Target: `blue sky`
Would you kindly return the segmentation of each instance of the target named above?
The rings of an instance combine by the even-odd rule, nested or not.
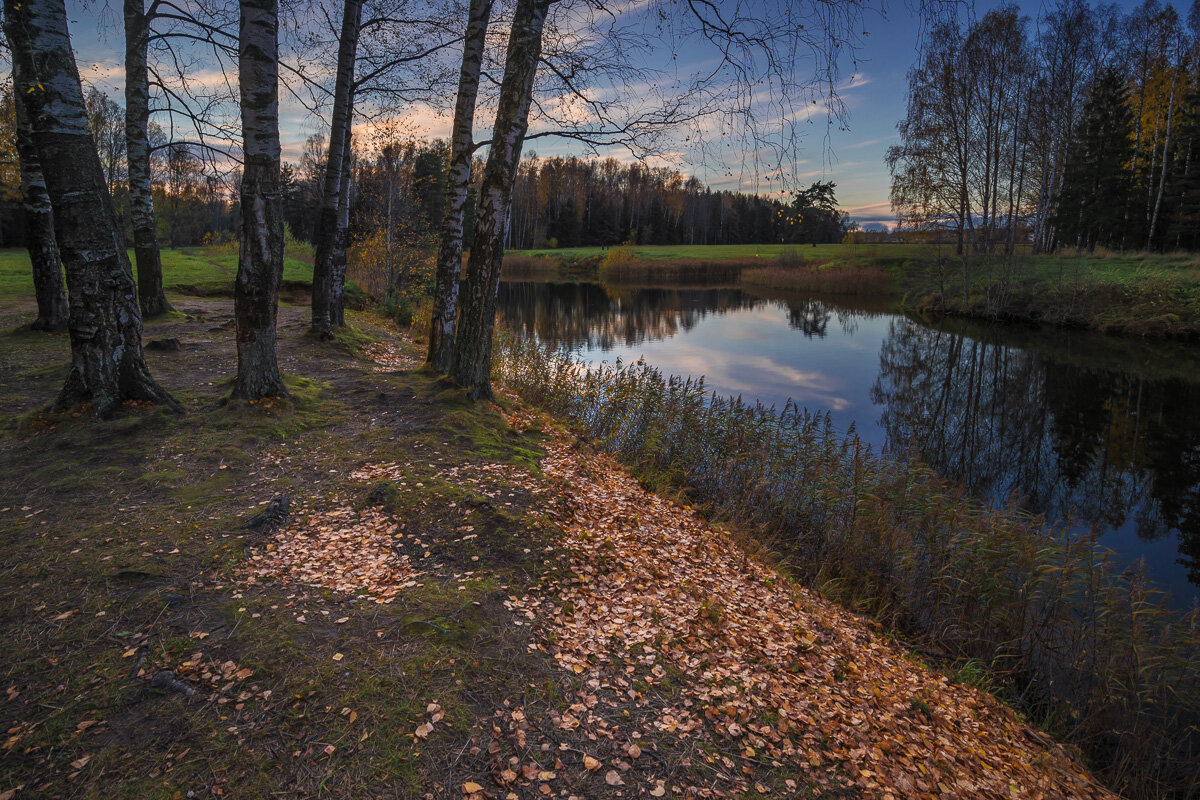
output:
[[[849,111],[847,130],[826,126],[821,116],[811,119],[794,181],[805,184],[818,179],[836,181],[839,204],[861,223],[893,221],[888,200],[889,178],[883,159],[887,147],[897,142],[896,124],[905,113],[906,73],[915,59],[921,23],[904,2],[891,2],[886,17],[876,11],[868,12],[857,70],[845,64],[843,98]],[[85,78],[108,89],[120,102],[122,38],[119,16],[110,4],[69,0],[68,7],[80,68]],[[712,164],[705,165],[693,159],[679,164],[684,171],[692,172],[713,187],[755,191],[753,174]],[[321,127],[294,104],[284,106],[281,123],[286,157],[295,160],[306,137]],[[444,135],[449,126],[448,116],[418,108],[406,117],[404,129],[418,136]],[[526,150],[545,155],[578,151],[578,146],[545,139],[530,144]],[[1034,21],[1045,7],[1042,2],[1024,2],[1019,7]],[[975,5],[973,14],[981,15],[1000,3],[984,1]],[[481,120],[479,136],[487,138],[486,121]],[[686,69],[687,53],[680,53],[681,69]]]

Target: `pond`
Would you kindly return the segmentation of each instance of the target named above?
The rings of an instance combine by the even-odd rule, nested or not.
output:
[[[571,349],[584,362],[643,359],[667,374],[704,376],[709,390],[781,407],[789,398],[812,411],[827,412],[838,430],[852,431],[879,451],[914,454],[939,473],[996,502],[1010,498],[1082,535],[1094,535],[1128,566],[1144,560],[1149,576],[1171,593],[1173,606],[1188,607],[1200,598],[1200,348],[1061,329],[920,318],[897,312],[887,298],[827,298],[709,286],[662,288],[614,285],[506,281],[501,285],[498,310],[506,327]]]

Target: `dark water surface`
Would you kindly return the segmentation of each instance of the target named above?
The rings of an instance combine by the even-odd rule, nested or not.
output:
[[[914,453],[941,474],[993,499],[1017,498],[1023,505],[1084,534],[1091,530],[1128,565],[1144,558],[1149,575],[1172,594],[1174,606],[1189,606],[1200,597],[1200,348],[1043,327],[990,325],[958,320],[923,320],[893,312],[886,300],[752,294],[736,288],[655,288],[505,281],[500,288],[499,313],[506,326],[570,348],[585,362],[644,359],[667,374],[704,376],[710,390],[781,407],[789,397],[812,411],[828,411],[839,430],[852,430],[877,449]]]

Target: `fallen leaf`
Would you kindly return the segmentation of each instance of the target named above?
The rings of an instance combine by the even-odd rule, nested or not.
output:
[[[462,789],[463,793],[468,794],[472,794],[483,791],[483,788],[480,784],[470,781],[463,784]]]
[[[589,755],[585,755],[583,759],[583,766],[589,771],[597,771],[602,765],[600,761]]]
[[[332,657],[334,661],[341,661],[344,657],[343,653],[338,652],[340,653],[335,653]]]
[[[616,770],[610,770],[606,773],[605,780],[606,784],[613,786],[623,785],[624,782],[619,774]]]
[[[426,739],[433,730],[433,726],[427,723],[423,723],[416,728],[415,735],[420,739]]]
[[[71,762],[71,767],[75,769],[82,769],[90,761],[91,755],[85,755],[80,758],[76,760]]]

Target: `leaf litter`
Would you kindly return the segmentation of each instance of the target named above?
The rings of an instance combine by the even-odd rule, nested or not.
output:
[[[818,792],[848,789],[865,798],[1112,798],[1072,753],[1024,723],[1000,700],[924,667],[873,631],[869,622],[790,583],[777,570],[749,557],[727,534],[709,525],[695,511],[645,491],[608,456],[576,450],[560,433],[546,443],[542,469],[562,489],[542,512],[561,526],[571,565],[561,580],[522,597],[510,597],[506,605],[536,629],[535,648],[549,655],[567,674],[585,682],[587,704],[574,704],[560,716],[560,728],[599,726],[588,738],[605,738],[604,715],[591,713],[598,706],[640,710],[641,729],[622,731],[623,739],[697,741],[711,767],[708,781],[693,783],[640,770],[634,775],[611,769],[601,773],[610,788],[629,784],[626,796],[737,796],[751,792],[795,797],[798,782]],[[584,756],[578,771],[601,771],[593,755]],[[626,753],[631,761],[643,751],[635,741]]]
[[[729,537],[690,509],[643,490],[610,456],[581,451],[552,430],[538,476],[501,464],[478,467],[542,496],[545,506],[536,513],[559,529],[570,566],[558,578],[504,602],[518,625],[533,629],[531,650],[553,659],[570,690],[546,708],[546,698],[515,698],[493,713],[487,773],[458,785],[468,798],[548,796],[678,797],[792,796],[850,792],[865,798],[1112,798],[1072,753],[1024,723],[1000,700],[923,667],[872,630],[870,623],[798,587],[773,568],[752,558]],[[424,575],[397,546],[398,521],[378,509],[356,509],[343,500],[320,512],[306,508],[252,556],[242,580],[305,584],[389,602]],[[401,478],[397,465],[374,463],[349,476],[358,481]],[[411,734],[415,747],[434,733],[438,720],[435,712]],[[391,353],[375,353],[374,360],[395,367]],[[517,413],[509,421],[519,428],[532,419]]]

